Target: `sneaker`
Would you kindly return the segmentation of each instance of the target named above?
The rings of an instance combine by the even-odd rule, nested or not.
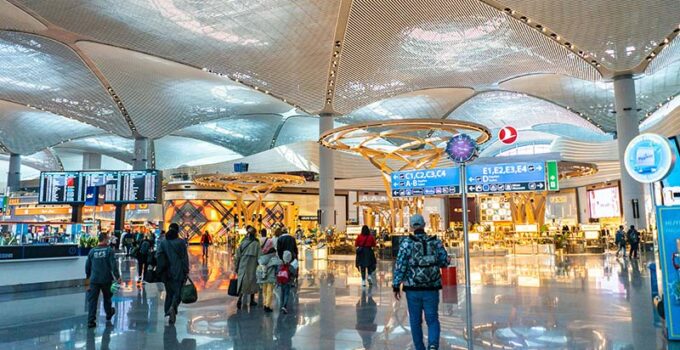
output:
[[[96,323],[94,322],[88,322],[87,327],[91,329],[96,327]]]
[[[273,312],[273,309],[268,307],[265,307],[264,310],[265,312],[269,313]]]
[[[249,304],[251,306],[257,306],[258,304],[256,301],[252,300],[251,300]]]
[[[428,350],[438,350],[438,348],[434,345],[430,345],[428,348]]]
[[[176,320],[176,310],[173,308],[171,308],[169,312],[169,324],[171,325],[175,324]]]
[[[287,314],[288,312],[286,307],[282,307],[281,310],[282,313]]]
[[[106,320],[109,321],[112,319],[116,312],[116,311],[115,307],[112,307],[112,312],[111,314],[106,316]]]

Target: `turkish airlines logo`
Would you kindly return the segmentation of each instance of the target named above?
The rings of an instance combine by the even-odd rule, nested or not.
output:
[[[501,129],[498,134],[498,137],[502,143],[507,144],[512,144],[516,141],[518,136],[517,131],[514,127],[510,126],[506,126]]]

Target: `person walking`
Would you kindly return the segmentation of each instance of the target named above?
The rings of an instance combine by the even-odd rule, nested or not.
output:
[[[278,253],[279,258],[283,260],[283,253],[286,251],[290,251],[292,255],[292,261],[298,260],[298,250],[296,238],[289,234],[287,229],[283,227],[282,233],[276,240],[276,249]]]
[[[161,274],[161,278],[164,284],[166,295],[164,308],[165,316],[169,318],[169,324],[175,324],[179,304],[181,300],[180,292],[183,285],[187,279],[189,274],[189,265],[187,247],[184,241],[179,238],[179,225],[175,223],[171,223],[167,232],[165,240],[161,241],[156,253],[157,263],[157,269]]]
[[[260,236],[259,238],[260,246],[263,247],[268,240],[270,240],[271,239],[267,237],[268,234],[266,229],[265,228],[261,228],[259,232]]]
[[[415,350],[426,350],[423,340],[422,317],[424,313],[428,328],[428,350],[439,350],[440,324],[438,317],[439,291],[442,287],[440,268],[448,266],[450,262],[448,255],[441,241],[434,236],[427,236],[424,230],[425,226],[424,218],[419,214],[415,214],[410,219],[410,226],[414,233],[401,242],[393,272],[393,290],[396,300],[401,300],[400,288],[402,284],[406,295],[412,338]]]
[[[361,230],[361,234],[355,239],[356,254],[355,265],[360,270],[362,281],[362,287],[366,287],[366,283],[368,278],[368,284],[372,286],[374,282],[372,279],[372,275],[376,268],[377,261],[373,249],[376,245],[375,237],[372,235],[368,226],[364,225]]]
[[[626,233],[623,225],[620,225],[619,228],[615,234],[615,245],[616,243],[618,250],[617,248],[616,256],[618,259],[620,251],[624,253],[622,254],[625,259],[626,255]]]
[[[293,259],[293,253],[287,250],[282,252],[283,259],[283,263],[279,266],[276,278],[277,283],[280,289],[281,299],[281,312],[287,315],[288,311],[288,303],[290,296],[291,288],[294,277],[297,272],[295,268],[292,263]]]
[[[137,284],[143,284],[143,275],[147,268],[149,260],[150,255],[153,254],[153,246],[154,244],[149,233],[140,241],[137,253],[136,260],[137,258],[138,271]]]
[[[208,232],[209,231],[205,231],[201,237],[200,244],[201,242],[202,250],[202,254],[203,258],[207,259],[208,258],[208,254],[209,246],[212,245],[212,238]]]
[[[116,261],[114,251],[108,246],[109,242],[109,236],[105,233],[101,233],[99,239],[99,244],[89,252],[85,266],[85,270],[86,276],[89,280],[89,287],[87,292],[88,310],[88,328],[92,328],[96,327],[96,321],[97,309],[99,302],[99,294],[103,294],[103,302],[106,315],[106,320],[110,321],[116,313],[115,309],[112,305],[112,293],[111,288],[113,281],[122,282]]]
[[[638,231],[636,230],[634,225],[631,225],[630,228],[627,233],[629,244],[630,242],[630,249],[629,258],[633,259],[637,259],[640,257],[638,256],[639,250],[640,236]],[[625,254],[625,249],[624,251],[624,256]]]
[[[247,234],[241,243],[235,254],[234,263],[238,278],[238,287],[239,297],[237,303],[237,308],[241,309],[244,295],[250,295],[250,306],[256,306],[255,295],[259,289],[257,283],[256,271],[258,264],[258,260],[261,251],[259,241],[256,236],[256,230],[253,226],[247,225],[246,230]]]
[[[258,259],[259,266],[257,268],[257,283],[261,286],[263,299],[263,305],[265,312],[273,312],[272,305],[273,295],[278,269],[282,262],[277,255],[271,239],[268,239],[265,243],[261,250],[262,255]]]

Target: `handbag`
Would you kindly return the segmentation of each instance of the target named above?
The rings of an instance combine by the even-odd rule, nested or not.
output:
[[[232,276],[234,277],[230,278],[228,289],[228,295],[231,296],[237,297],[239,296],[238,289],[238,280],[236,276]]]
[[[195,286],[192,280],[188,277],[184,283],[181,289],[180,295],[182,303],[189,304],[196,302],[198,299],[198,294]]]

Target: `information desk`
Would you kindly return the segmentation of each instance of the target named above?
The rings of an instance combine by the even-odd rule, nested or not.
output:
[[[76,257],[79,255],[78,250],[78,246],[75,244],[36,244],[34,245],[0,246],[0,261],[9,260],[34,259],[64,257]]]

